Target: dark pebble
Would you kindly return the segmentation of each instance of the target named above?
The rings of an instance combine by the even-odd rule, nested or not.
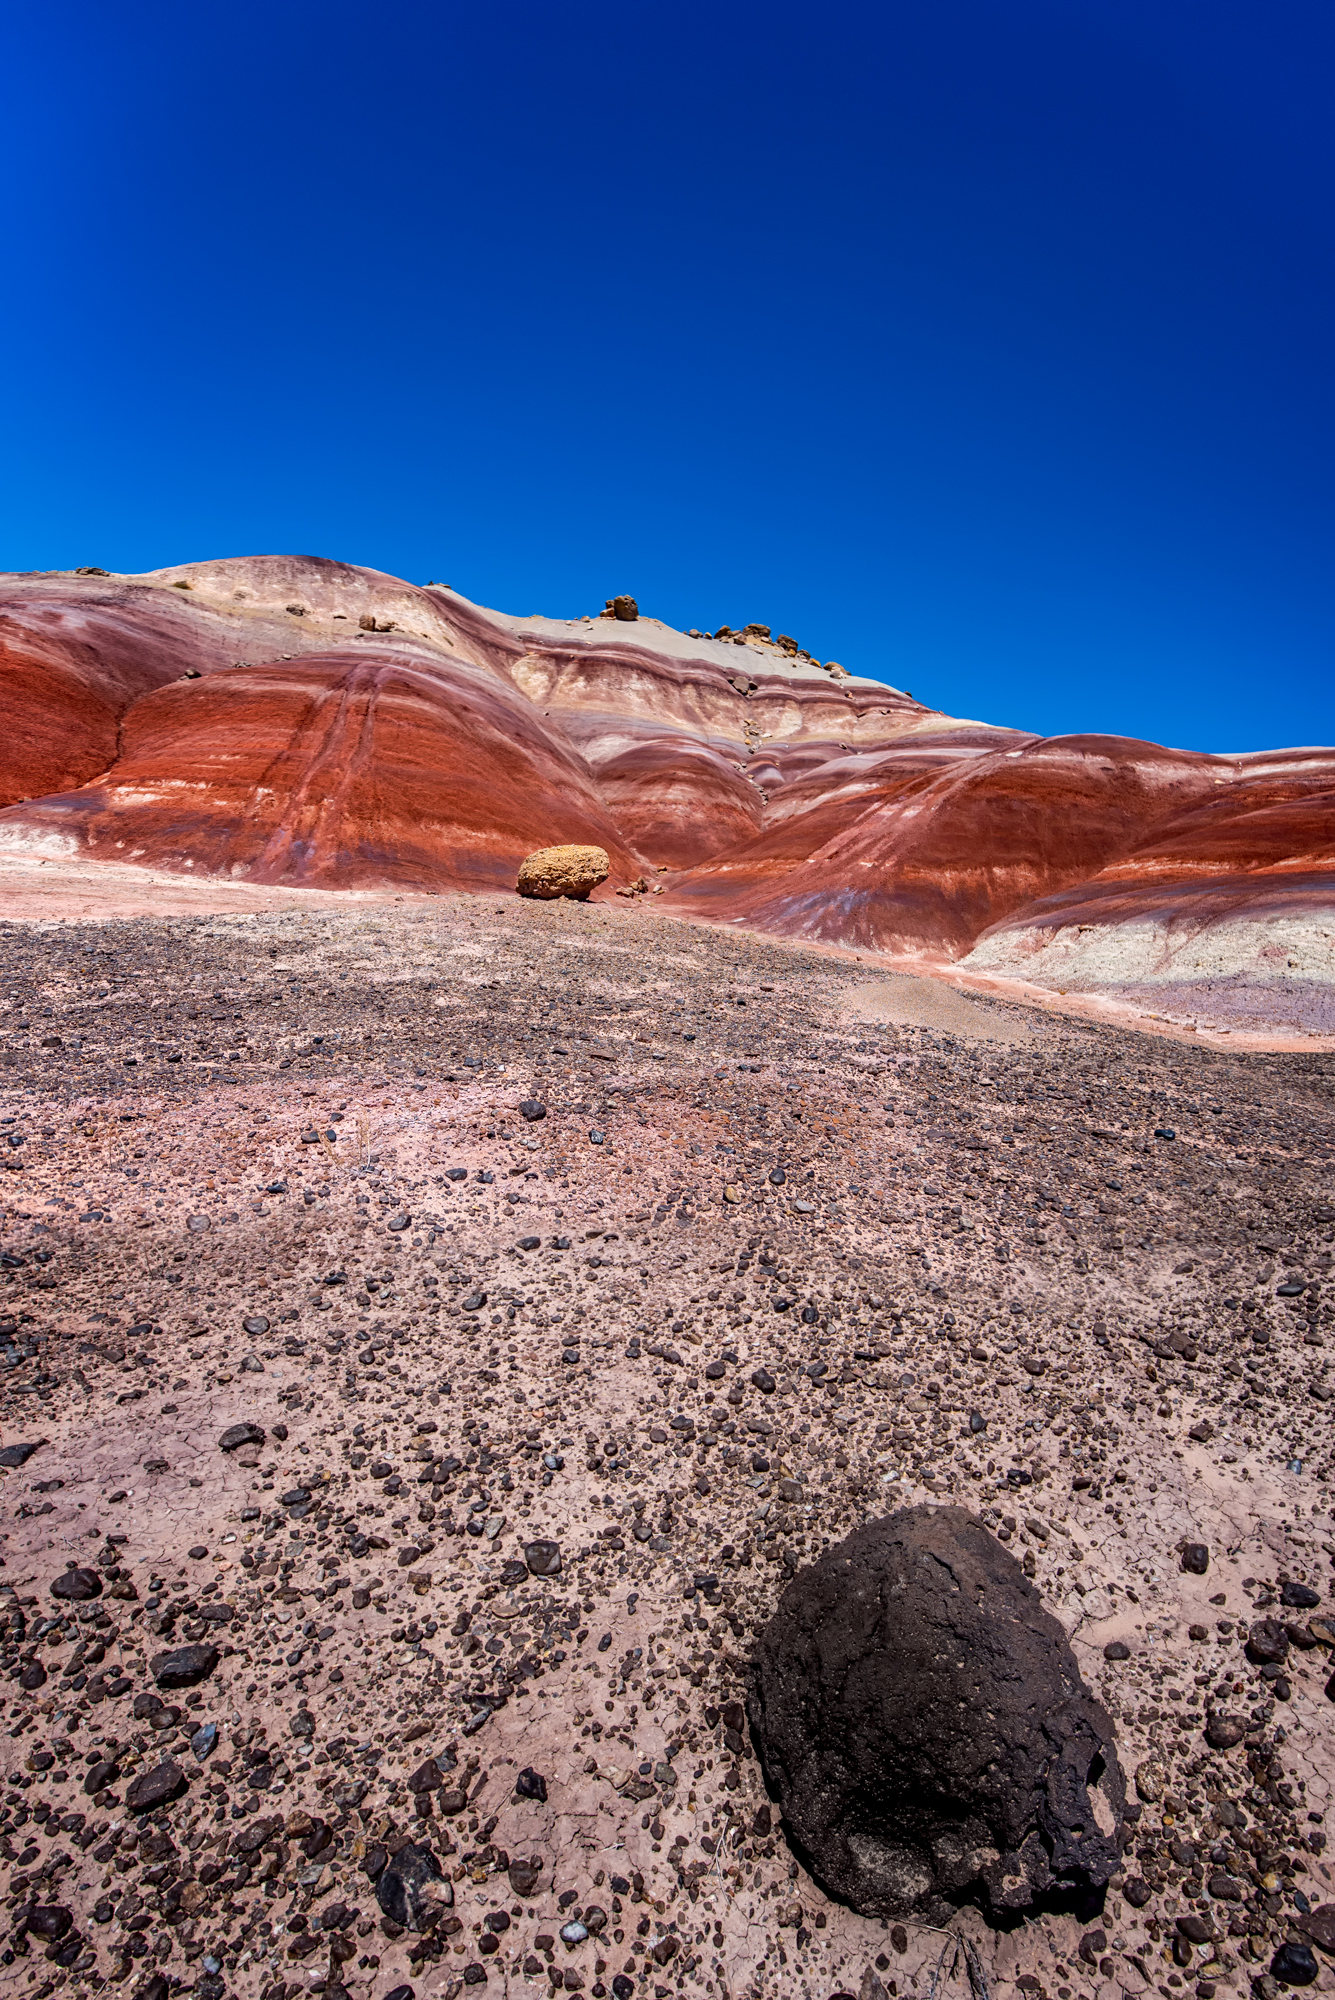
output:
[[[96,1571],[82,1567],[71,1567],[53,1580],[51,1587],[52,1595],[61,1600],[81,1602],[90,1600],[100,1595],[102,1590],[102,1580]]]
[[[16,1469],[25,1465],[27,1461],[46,1441],[41,1440],[30,1443],[17,1443],[0,1449],[0,1467]]]
[[[149,1666],[158,1687],[171,1689],[193,1687],[210,1675],[218,1664],[219,1655],[217,1648],[209,1644],[190,1644],[155,1656]]]
[[[26,1920],[26,1928],[30,1935],[54,1942],[66,1936],[72,1928],[73,1920],[71,1911],[64,1906],[48,1905],[29,1910]]]
[[[152,1811],[178,1797],[186,1786],[185,1774],[175,1760],[168,1759],[154,1769],[144,1773],[132,1781],[125,1794],[125,1803],[128,1809],[135,1812]]]
[[[247,1421],[233,1425],[223,1432],[218,1441],[220,1450],[230,1452],[248,1444],[263,1445],[266,1439],[265,1429],[254,1422]]]
[[[1314,1954],[1308,1945],[1293,1941],[1282,1944],[1272,1960],[1270,1970],[1274,1978],[1295,1986],[1311,1985],[1318,1978],[1319,1967]]]

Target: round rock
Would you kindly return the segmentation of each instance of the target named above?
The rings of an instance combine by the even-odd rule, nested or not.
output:
[[[1002,1911],[1024,1908],[1050,1893],[1086,1893],[1104,1886],[1117,1868],[1125,1791],[1108,1715],[1085,1687],[1065,1635],[1015,1561],[965,1509],[915,1507],[866,1525],[793,1579],[757,1646],[749,1707],[753,1734],[790,1837],[825,1890],[866,1916],[921,1916],[937,1922],[966,1898]]]
[[[73,1922],[72,1912],[66,1907],[58,1905],[46,1905],[29,1909],[24,1920],[24,1926],[30,1935],[53,1942],[59,1941],[70,1932]]]
[[[1283,1624],[1272,1618],[1263,1618],[1251,1626],[1245,1650],[1248,1658],[1253,1664],[1262,1665],[1282,1664],[1287,1657],[1289,1646],[1288,1634]]]
[[[1314,1954],[1308,1945],[1293,1940],[1282,1944],[1271,1961],[1270,1972],[1274,1978],[1293,1986],[1311,1985],[1317,1979],[1320,1969]]]
[[[549,1540],[536,1540],[524,1545],[524,1557],[529,1573],[535,1576],[554,1576],[561,1572],[561,1552],[558,1544]]]
[[[80,1602],[90,1600],[100,1595],[102,1590],[102,1579],[94,1569],[75,1567],[66,1570],[54,1579],[51,1586],[52,1595],[60,1600]]]
[[[610,858],[605,849],[591,845],[564,845],[537,850],[526,857],[518,871],[517,886],[519,895],[544,899],[565,897],[584,901],[594,888],[606,880],[610,870]]]

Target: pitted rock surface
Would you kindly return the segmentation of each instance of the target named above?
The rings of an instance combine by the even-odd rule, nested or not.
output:
[[[1125,1790],[1109,1717],[1084,1684],[1064,1634],[1015,1560],[964,1509],[918,1506],[860,1528],[792,1581],[758,1643],[750,1704],[752,1731],[790,1836],[821,1885],[865,1915],[940,1917],[953,1902],[975,1898],[998,1912],[1024,1908],[1044,1894],[1103,1886],[1116,1869]]]
[[[606,849],[591,845],[558,845],[538,850],[526,857],[518,871],[517,886],[521,895],[543,899],[564,897],[585,900],[592,890],[607,879],[611,865]]]

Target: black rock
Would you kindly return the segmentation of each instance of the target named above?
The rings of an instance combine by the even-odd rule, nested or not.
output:
[[[45,1685],[48,1677],[44,1668],[39,1660],[32,1660],[23,1667],[19,1677],[19,1685],[26,1691],[36,1691]]]
[[[170,1983],[166,1975],[156,1972],[136,1991],[135,2000],[167,2000],[170,1993]]]
[[[515,1786],[515,1795],[520,1798],[545,1803],[548,1797],[546,1778],[531,1767],[525,1767],[517,1776]]]
[[[511,1859],[508,1868],[510,1887],[516,1897],[522,1900],[532,1896],[539,1882],[542,1866],[541,1857],[530,1859]]]
[[[415,2000],[414,1988],[409,1984],[405,1983],[393,1987],[385,1996],[385,2000]]]
[[[750,1378],[753,1385],[764,1394],[771,1394],[777,1386],[776,1379],[768,1369],[762,1366],[754,1370]]]
[[[248,1444],[263,1445],[266,1439],[265,1429],[253,1422],[242,1422],[229,1427],[219,1438],[219,1448],[225,1452],[230,1452]]]
[[[0,1467],[15,1469],[24,1466],[28,1460],[47,1440],[40,1440],[29,1443],[18,1443],[0,1448]]]
[[[53,1579],[51,1587],[52,1595],[60,1600],[79,1602],[88,1601],[100,1595],[102,1590],[102,1579],[95,1570],[82,1567],[72,1567]]]
[[[1131,1657],[1130,1649],[1123,1641],[1112,1641],[1105,1646],[1103,1650],[1105,1660],[1112,1662],[1125,1661]]]
[[[267,1332],[271,1326],[268,1318],[261,1314],[253,1314],[245,1317],[242,1323],[244,1331],[249,1335],[256,1336]],[[262,1435],[260,1439],[251,1441],[259,1442],[263,1441]]]
[[[73,1920],[71,1911],[64,1906],[48,1905],[29,1909],[26,1919],[26,1929],[30,1935],[54,1942],[66,1936],[72,1928]]]
[[[953,1903],[975,1898],[998,1911],[1022,1909],[1048,1893],[1097,1891],[1117,1869],[1125,1790],[1110,1719],[1085,1686],[1064,1634],[1013,1557],[964,1509],[916,1507],[865,1526],[792,1580],[756,1647],[749,1707],[753,1734],[790,1838],[823,1888],[865,1915],[945,1917]]]
[[[517,1247],[523,1251],[531,1251],[540,1247],[540,1237],[533,1235],[529,1235],[519,1239]]]
[[[1307,1585],[1292,1581],[1288,1581],[1283,1584],[1280,1595],[1280,1604],[1288,1608],[1311,1609],[1317,1608],[1321,1601],[1319,1592]]]
[[[1296,1927],[1315,1942],[1325,1952],[1335,1957],[1335,1903],[1324,1903],[1298,1916]]]
[[[217,1648],[210,1644],[202,1643],[183,1646],[155,1656],[151,1662],[151,1672],[159,1688],[173,1689],[193,1687],[210,1675],[216,1667],[219,1657]]]
[[[535,1576],[552,1576],[560,1574],[562,1565],[559,1544],[549,1540],[536,1540],[524,1545],[524,1557],[529,1573]]]
[[[118,1767],[114,1760],[100,1759],[89,1768],[85,1777],[83,1788],[86,1795],[90,1797],[115,1782],[119,1774]]]
[[[1274,1978],[1295,1986],[1311,1985],[1318,1977],[1319,1965],[1309,1945],[1291,1941],[1282,1945],[1271,1961],[1270,1972]]]
[[[473,1313],[480,1311],[486,1307],[488,1300],[486,1292],[482,1290],[475,1290],[461,1301],[461,1311]]]
[[[168,1759],[155,1768],[142,1774],[133,1780],[126,1791],[125,1802],[128,1809],[135,1812],[152,1811],[178,1797],[186,1788],[186,1778],[181,1766],[172,1759]]]
[[[409,1930],[420,1931],[430,1924],[439,1910],[453,1906],[453,1892],[432,1849],[428,1845],[409,1842],[389,1860],[376,1881],[375,1892],[381,1911],[389,1921]]]
[[[1196,1543],[1184,1543],[1181,1550],[1180,1567],[1183,1573],[1203,1575],[1208,1571],[1209,1554],[1207,1545]]]
[[[528,1122],[536,1122],[545,1118],[547,1114],[547,1106],[542,1102],[535,1099],[529,1099],[521,1102],[519,1108],[521,1116]]]
[[[1279,1621],[1264,1617],[1251,1626],[1246,1648],[1247,1657],[1253,1664],[1264,1665],[1281,1664],[1287,1657],[1289,1642],[1285,1627]]]

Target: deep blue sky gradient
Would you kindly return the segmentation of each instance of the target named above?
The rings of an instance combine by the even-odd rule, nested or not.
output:
[[[200,557],[282,550],[327,554],[455,587],[504,610],[574,615],[623,590],[679,626],[763,621],[949,711],[1053,733],[1097,728],[1216,751],[1335,740],[1335,119],[1335,17],[1327,0],[879,0],[873,5],[626,5],[317,0],[70,0],[8,13],[0,187],[7,285],[0,321],[0,567],[141,569]]]

